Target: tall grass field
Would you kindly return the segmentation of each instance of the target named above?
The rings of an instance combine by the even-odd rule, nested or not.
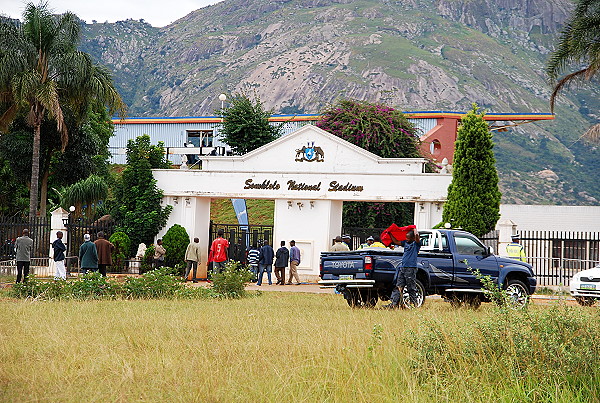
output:
[[[139,401],[166,402],[248,402],[528,402],[600,402],[600,316],[595,308],[531,306],[527,312],[514,311],[500,312],[488,303],[479,310],[455,309],[440,300],[428,300],[422,309],[399,311],[376,309],[350,309],[341,296],[293,293],[267,292],[259,296],[237,300],[161,300],[37,301],[0,299],[0,401],[120,402]]]

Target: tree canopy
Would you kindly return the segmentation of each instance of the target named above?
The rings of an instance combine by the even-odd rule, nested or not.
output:
[[[219,111],[223,118],[221,133],[225,142],[231,147],[233,152],[237,154],[245,154],[274,140],[280,135],[281,125],[274,126],[269,123],[271,112],[264,109],[262,103],[256,94],[254,99],[250,99],[246,94],[234,94],[230,101],[230,106]]]
[[[444,206],[443,217],[444,222],[449,222],[455,227],[460,227],[480,237],[493,230],[500,216],[499,209],[501,194],[498,188],[498,176],[495,164],[492,136],[488,124],[483,117],[485,113],[479,113],[479,109],[475,104],[472,110],[462,118],[458,131],[455,146],[452,181],[448,189],[448,199]]]
[[[402,112],[388,106],[355,100],[341,100],[322,111],[317,126],[349,142],[365,149],[384,158],[416,158],[421,157],[419,149],[419,139],[417,130],[407,119]],[[386,227],[393,223],[404,225],[412,223],[414,212],[414,203],[388,203],[344,202],[343,227],[366,227],[373,228]]]
[[[69,110],[78,121],[85,117],[90,105],[95,104],[107,106],[112,114],[118,110],[124,115],[125,107],[113,84],[111,75],[107,69],[94,63],[89,55],[77,49],[80,39],[80,20],[70,12],[55,16],[44,2],[39,4],[28,3],[23,14],[23,23],[7,18],[0,19],[0,88],[0,130],[5,133],[9,130],[11,123],[21,114],[26,117],[26,123],[33,128],[33,143],[31,161],[30,197],[29,216],[35,216],[38,206],[40,147],[42,125],[45,119],[53,120],[61,137],[61,149],[64,150],[68,144],[69,134],[65,119],[65,110]]]

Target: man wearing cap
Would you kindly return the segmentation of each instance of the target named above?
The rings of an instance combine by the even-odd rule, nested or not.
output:
[[[520,243],[520,238],[518,234],[516,234],[511,236],[512,242],[507,245],[506,250],[508,257],[517,260],[524,262],[527,261],[525,252],[523,247]]]
[[[331,252],[344,251],[349,251],[349,249],[348,245],[342,242],[342,238],[341,236],[337,236],[334,241],[334,243],[331,247],[330,250]]]
[[[79,254],[80,266],[82,270],[83,274],[85,274],[89,271],[98,271],[98,257],[96,245],[90,240],[90,234],[84,234],[84,243],[80,247]]]
[[[348,246],[349,250],[352,250],[351,246],[352,244],[352,240],[350,235],[346,234],[342,236],[342,242],[346,244]]]
[[[361,244],[359,249],[369,248],[374,242],[375,241],[373,236],[369,236],[366,240],[366,242],[362,244]]]

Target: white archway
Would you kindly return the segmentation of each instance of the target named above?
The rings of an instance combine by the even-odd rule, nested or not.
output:
[[[425,159],[382,158],[312,125],[307,126],[242,156],[226,157],[202,157],[202,170],[154,170],[157,186],[164,191],[164,203],[173,205],[174,209],[159,237],[171,226],[176,223],[185,227],[191,237],[200,237],[205,255],[202,264],[204,268],[208,257],[208,238],[211,199],[216,198],[275,199],[274,242],[295,239],[302,252],[302,262],[299,267],[300,274],[306,276],[318,276],[320,252],[328,249],[331,239],[341,232],[343,201],[415,202],[415,222],[419,228],[430,227],[441,220],[442,207],[452,176],[448,174],[424,173]]]

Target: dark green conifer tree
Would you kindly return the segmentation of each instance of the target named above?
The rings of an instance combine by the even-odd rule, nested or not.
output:
[[[498,188],[498,177],[493,147],[492,135],[484,118],[484,113],[479,113],[479,108],[474,104],[472,110],[461,119],[461,123],[457,133],[453,165],[453,178],[448,190],[448,199],[444,206],[443,218],[444,222],[449,222],[455,227],[461,227],[477,236],[481,236],[493,230],[500,216],[499,209],[501,194]]]

